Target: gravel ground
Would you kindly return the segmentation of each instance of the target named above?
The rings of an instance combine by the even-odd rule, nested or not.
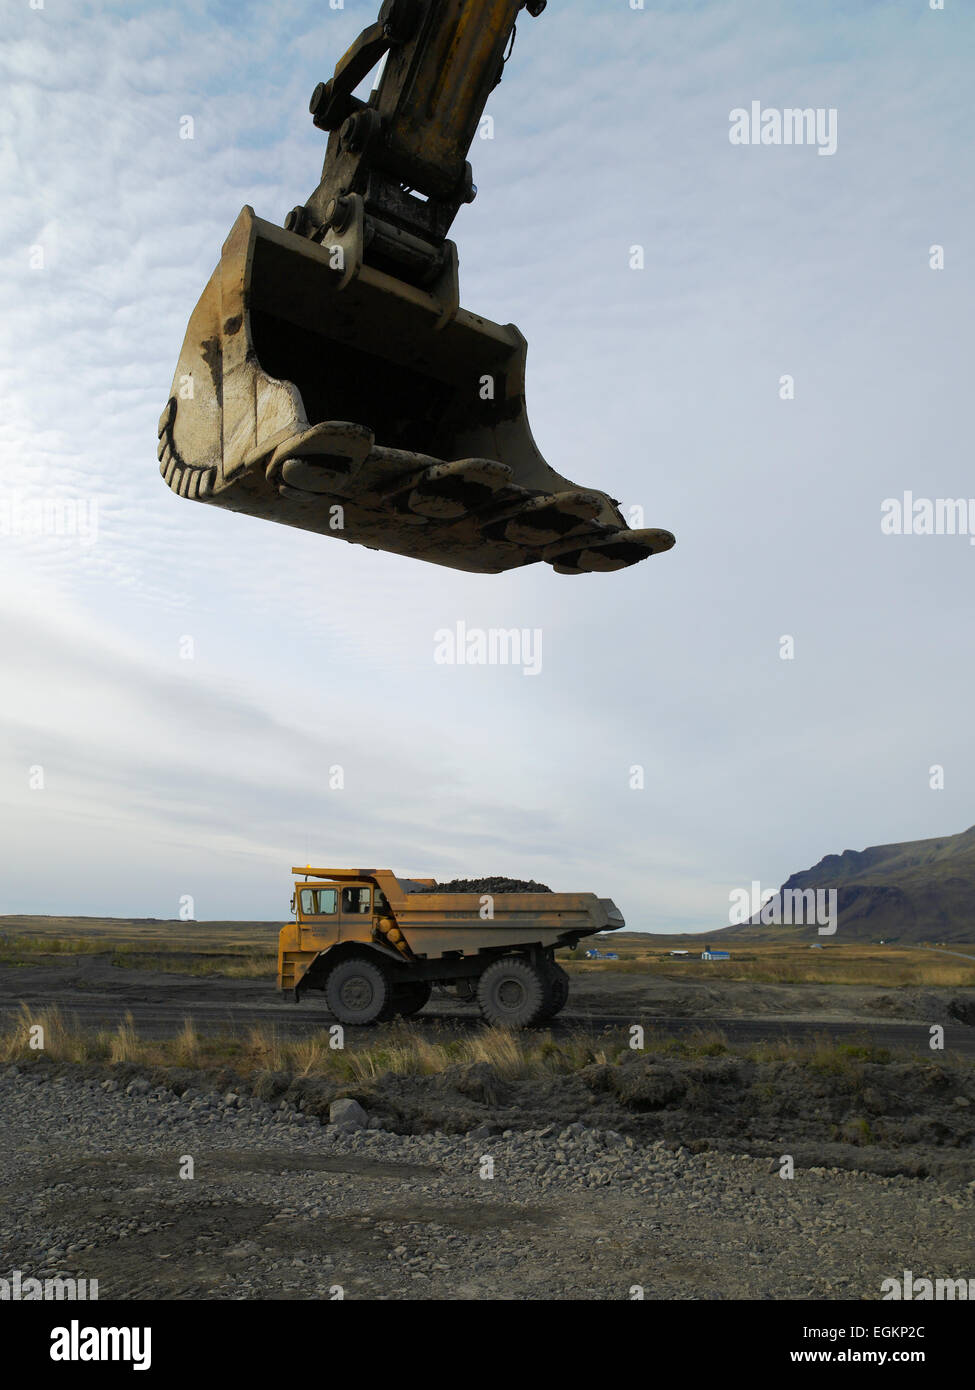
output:
[[[289,1105],[232,1093],[171,1092],[138,1077],[121,1088],[117,1080],[0,1068],[0,1276],[98,1278],[100,1298],[628,1299],[636,1286],[651,1299],[879,1299],[882,1279],[911,1269],[916,1277],[974,1277],[975,1184],[959,1177],[917,1178],[797,1165],[794,1179],[782,1179],[777,1162],[721,1152],[700,1152],[575,1124],[495,1133],[397,1135],[383,1130],[376,1115],[325,1125]],[[193,1179],[178,1176],[186,1155],[194,1160]]]

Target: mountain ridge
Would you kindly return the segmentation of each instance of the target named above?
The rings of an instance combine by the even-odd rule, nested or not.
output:
[[[828,854],[810,868],[792,874],[780,887],[779,893],[835,889],[837,893],[838,929],[835,940],[888,940],[949,943],[975,940],[975,825],[957,834],[922,840],[870,846],[862,850]],[[753,916],[746,924],[725,928],[725,932],[760,929],[763,924]],[[817,924],[796,926],[799,936],[819,937]]]

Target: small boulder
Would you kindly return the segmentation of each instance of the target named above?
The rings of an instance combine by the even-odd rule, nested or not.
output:
[[[368,1114],[355,1098],[345,1097],[332,1102],[329,1111],[329,1119],[331,1124],[350,1125],[357,1129],[367,1127],[369,1120]]]

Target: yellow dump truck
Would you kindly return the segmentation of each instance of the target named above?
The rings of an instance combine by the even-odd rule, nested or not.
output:
[[[294,868],[293,920],[282,929],[279,940],[278,987],[299,1001],[305,991],[323,992],[328,1009],[342,1024],[365,1025],[420,1011],[428,1001],[433,985],[449,987],[464,1001],[475,1002],[491,1024],[525,1027],[554,1017],[568,1001],[568,975],[554,960],[557,947],[574,947],[582,937],[624,927],[624,918],[612,901],[587,893],[556,893],[549,891],[442,891],[433,879],[398,879],[391,870],[307,868]]]

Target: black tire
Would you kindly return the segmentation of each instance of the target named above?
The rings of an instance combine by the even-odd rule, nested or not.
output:
[[[394,989],[393,998],[393,1013],[405,1017],[412,1016],[418,1012],[426,1005],[430,998],[432,988],[429,982],[423,981],[417,981],[398,986]]]
[[[365,956],[357,956],[342,961],[329,972],[325,987],[326,1003],[331,1013],[343,1024],[365,1026],[389,1017],[388,1011],[392,1001],[392,985],[385,972],[377,962]]]
[[[537,969],[526,958],[511,956],[495,961],[485,969],[478,981],[477,998],[481,1011],[486,1020],[493,1025],[518,1028],[531,1026],[542,1017],[549,995],[547,974]]]
[[[568,999],[570,984],[569,977],[562,967],[553,962],[550,967],[548,975],[548,995],[544,1009],[540,1017],[541,1021],[545,1021],[556,1016],[564,1007]]]

